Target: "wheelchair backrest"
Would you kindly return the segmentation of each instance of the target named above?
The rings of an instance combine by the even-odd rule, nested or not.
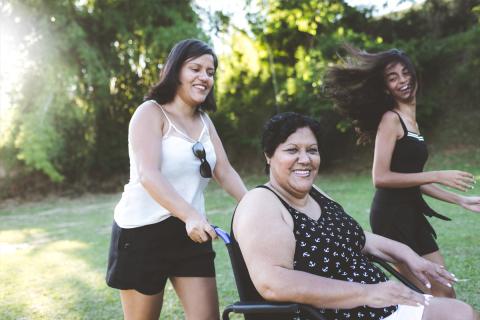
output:
[[[227,248],[229,255],[240,301],[265,301],[258,292],[254,286],[249,275],[247,268],[238,244],[236,241],[232,230],[231,236],[223,230],[221,228],[215,227],[215,230],[217,234],[224,242]]]

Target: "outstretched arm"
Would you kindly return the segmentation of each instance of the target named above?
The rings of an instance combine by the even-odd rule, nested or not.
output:
[[[441,266],[421,257],[410,248],[404,244],[378,235],[367,232],[365,232],[366,238],[366,243],[363,252],[393,263],[405,263],[420,282],[421,281],[427,288],[432,288],[427,276],[427,275],[436,281],[450,288],[455,280],[454,276],[447,271]]]
[[[480,212],[480,196],[462,196],[452,192],[443,189],[433,184],[421,185],[420,189],[422,193],[439,200],[458,205],[468,210],[475,212]]]
[[[403,130],[397,115],[392,112],[386,112],[383,116],[378,128],[375,143],[374,159],[372,173],[373,182],[376,187],[395,188],[402,188],[413,187],[433,183],[438,183],[463,191],[469,190],[474,181],[473,174],[456,170],[433,171],[416,173],[401,173],[390,171],[391,160],[395,145],[397,139],[403,136]]]

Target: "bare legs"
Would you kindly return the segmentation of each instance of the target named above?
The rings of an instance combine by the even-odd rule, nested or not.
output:
[[[219,306],[215,278],[195,277],[176,277],[170,279],[175,290],[181,302],[185,312],[185,320],[215,320],[219,319]]]
[[[161,310],[163,301],[163,290],[161,293],[154,295],[145,295],[135,290],[120,290],[121,301],[125,320],[149,320],[158,319],[160,315]]]
[[[458,300],[446,298],[431,298],[429,305],[425,307],[423,316],[421,320],[478,320],[480,319],[478,314],[472,307],[465,303]]]
[[[398,271],[426,293],[428,293],[436,297],[443,297],[454,298],[456,297],[454,289],[450,288],[431,280],[432,289],[427,288],[421,283],[418,280],[410,271],[405,265],[401,264],[397,264],[396,267]],[[445,267],[445,261],[439,250],[435,252],[428,254],[422,256],[423,258],[441,265]]]
[[[219,319],[219,306],[215,278],[197,277],[172,277],[170,280],[181,302],[185,312],[185,320],[215,320]],[[144,295],[135,290],[121,290],[120,293],[125,320],[156,320],[159,318],[163,301],[163,292],[155,295]]]

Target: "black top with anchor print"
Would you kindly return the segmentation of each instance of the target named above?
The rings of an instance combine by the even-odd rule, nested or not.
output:
[[[294,269],[333,279],[366,284],[372,284],[389,281],[387,276],[366,257],[362,252],[366,240],[364,232],[358,223],[344,211],[342,207],[336,202],[327,198],[314,188],[310,190],[310,195],[319,205],[321,209],[321,216],[317,221],[292,207],[287,203],[271,189],[263,185],[258,187],[267,188],[276,195],[292,216],[294,224],[294,234],[296,241],[296,245],[294,257]],[[358,319],[379,320],[387,317],[397,310],[396,305],[384,308],[374,308],[366,306],[362,306],[352,309],[321,309],[320,312],[324,314],[327,319],[336,320],[351,320]]]

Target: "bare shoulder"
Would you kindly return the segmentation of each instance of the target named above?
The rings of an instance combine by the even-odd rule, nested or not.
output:
[[[278,200],[274,194],[270,190],[263,188],[254,188],[246,193],[239,203],[237,207],[236,215],[241,216],[247,216],[254,215],[258,212],[266,213],[274,211],[271,206],[278,206]]]
[[[246,246],[251,245],[257,247],[256,252],[260,243],[274,245],[278,245],[279,242],[285,241],[290,242],[293,236],[293,221],[288,211],[270,190],[263,188],[256,188],[247,192],[240,202],[236,210],[232,227],[238,241],[241,246]],[[262,257],[271,253],[271,248],[268,254],[263,252]]]
[[[137,108],[134,112],[133,117],[139,117],[157,115],[161,115],[162,113],[160,109],[160,105],[158,105],[155,101],[151,100],[147,100],[149,101],[145,101],[137,107]]]
[[[245,194],[238,205],[235,212],[234,223],[235,229],[241,228],[241,229],[254,227],[258,229],[263,226],[278,220],[283,220],[282,215],[282,205],[272,192],[264,188],[254,188]]]
[[[165,117],[159,106],[156,102],[152,100],[148,100],[139,105],[133,114],[130,123],[130,127],[135,126],[133,127],[142,126],[146,126],[156,128],[162,128],[165,121],[164,117]]]
[[[394,112],[390,110],[387,110],[383,115],[381,119],[381,124],[384,123],[392,124],[396,123],[400,124],[398,115]]]
[[[383,115],[380,122],[378,129],[378,133],[383,135],[387,134],[387,136],[395,136],[399,138],[404,135],[403,134],[403,130],[398,116],[395,112],[391,111],[386,111]]]

